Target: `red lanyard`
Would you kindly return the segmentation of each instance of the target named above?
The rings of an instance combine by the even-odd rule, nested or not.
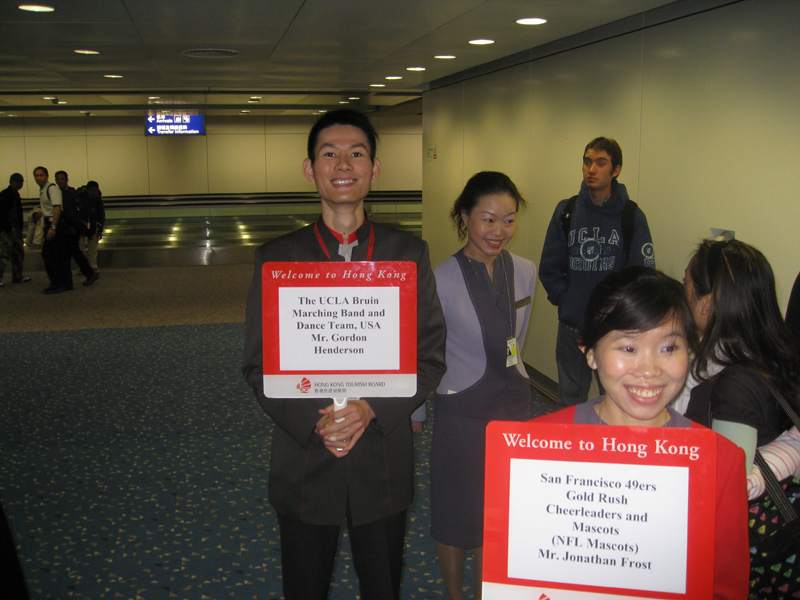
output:
[[[371,262],[372,258],[374,245],[374,231],[372,223],[369,222],[370,229],[369,234],[369,242],[366,260]],[[318,242],[330,262],[332,260],[331,256],[323,240],[318,227],[318,222],[315,222],[314,229]]]

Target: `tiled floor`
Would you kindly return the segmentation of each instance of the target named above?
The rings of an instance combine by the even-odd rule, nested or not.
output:
[[[253,265],[232,265],[228,266],[211,266],[111,269],[100,272],[100,278],[92,287],[83,287],[83,276],[73,275],[75,291],[46,296],[41,292],[49,284],[43,270],[26,273],[34,279],[31,283],[11,284],[8,272],[5,278],[5,286],[0,289],[0,332],[46,331],[166,325],[244,322],[246,297],[253,271]]]
[[[233,599],[282,597],[276,519],[266,499],[270,424],[240,375],[244,299],[251,274],[251,267],[186,267],[173,269],[109,270],[94,287],[49,297],[30,284],[0,290],[0,391],[0,496],[16,538],[32,598]],[[417,494],[409,515],[403,599],[445,597],[435,557],[435,544],[429,535],[428,464],[431,422],[417,439]],[[344,535],[331,596],[335,600],[356,599],[358,587]],[[552,408],[544,400],[536,411]]]

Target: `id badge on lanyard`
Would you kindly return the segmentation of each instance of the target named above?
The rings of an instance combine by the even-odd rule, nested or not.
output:
[[[519,360],[517,337],[509,337],[507,340],[507,349],[506,366],[509,367],[517,365]]]

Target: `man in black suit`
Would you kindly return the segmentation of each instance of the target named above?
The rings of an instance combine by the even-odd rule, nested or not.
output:
[[[413,498],[413,445],[410,415],[436,385],[444,370],[445,328],[426,243],[413,236],[370,221],[364,212],[364,200],[381,169],[375,155],[377,136],[366,116],[349,109],[326,113],[311,129],[303,173],[315,185],[321,198],[322,214],[316,223],[261,246],[256,252],[255,271],[248,299],[243,373],[264,410],[274,422],[268,498],[277,512],[280,527],[284,593],[287,600],[327,599],[340,528],[347,524],[362,600],[399,599],[407,506]],[[266,398],[263,387],[262,288],[262,264],[270,261],[341,261],[415,261],[418,270],[417,327],[417,395],[407,398],[366,398],[350,401],[346,407],[336,412],[330,400]]]

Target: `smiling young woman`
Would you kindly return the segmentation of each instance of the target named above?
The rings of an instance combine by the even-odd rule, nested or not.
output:
[[[516,231],[516,216],[518,203],[509,193],[488,194],[481,196],[470,210],[461,212],[461,219],[467,232],[467,243],[463,249],[464,253],[468,258],[483,263],[490,278],[493,279],[493,271],[494,263]]]
[[[683,327],[675,317],[670,315],[662,323],[647,331],[613,331],[603,337],[594,347],[585,351],[591,368],[597,370],[606,393],[604,400],[597,405],[598,414],[604,422],[615,425],[660,426],[665,425],[670,416],[665,406],[680,392],[686,378],[689,362],[689,347]]]
[[[481,598],[485,429],[490,420],[527,420],[530,415],[530,382],[519,355],[525,338],[536,280],[536,267],[532,262],[504,250],[515,233],[517,212],[525,202],[511,179],[499,172],[481,172],[471,178],[452,208],[450,216],[465,246],[435,270],[436,283],[447,326],[446,357],[447,370],[436,391],[434,402],[436,409],[431,456],[431,535],[437,541],[439,564],[451,600],[461,600],[465,550],[473,550],[476,600]]]
[[[611,273],[599,282],[591,293],[584,317],[584,324],[579,334],[579,343],[590,367],[597,371],[606,393],[591,401],[537,418],[541,422],[589,425],[683,428],[701,427],[667,406],[680,392],[688,373],[689,353],[697,348],[697,329],[681,283],[649,267],[629,266]],[[716,494],[714,565],[714,598],[743,599],[747,597],[749,585],[749,553],[744,453],[727,439],[717,434],[716,476],[712,479]]]

